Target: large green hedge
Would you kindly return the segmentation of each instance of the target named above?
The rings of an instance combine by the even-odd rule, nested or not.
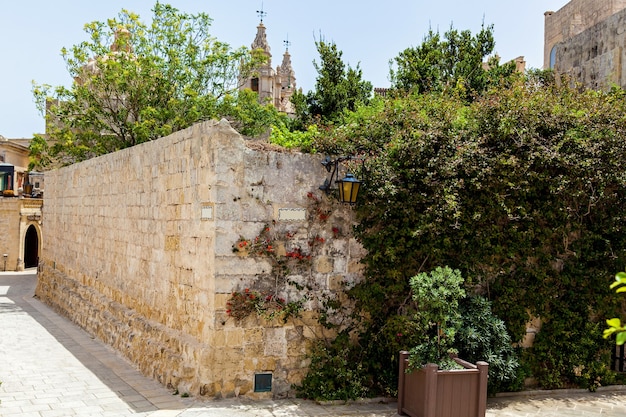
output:
[[[514,341],[521,341],[529,317],[538,315],[544,323],[533,348],[523,353],[525,366],[544,388],[578,385],[592,387],[611,381],[606,354],[612,343],[602,339],[598,323],[616,315],[616,302],[608,288],[615,271],[624,269],[626,215],[621,204],[626,194],[626,173],[622,166],[626,152],[626,101],[622,89],[606,93],[572,88],[566,82],[556,83],[543,73],[511,79],[468,104],[463,95],[452,92],[402,96],[373,100],[372,104],[346,116],[346,122],[318,140],[314,147],[322,152],[356,154],[364,157],[358,173],[365,182],[357,209],[359,224],[355,232],[366,249],[366,280],[350,291],[359,306],[361,363],[373,390],[392,392],[395,387],[397,348],[411,348],[409,324],[412,310],[408,278],[445,264],[462,272],[468,290],[490,298],[494,313],[503,319]]]

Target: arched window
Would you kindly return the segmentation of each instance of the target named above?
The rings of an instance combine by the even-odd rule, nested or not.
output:
[[[556,58],[556,45],[552,47],[550,54],[549,63],[549,67],[550,69],[554,69]]]

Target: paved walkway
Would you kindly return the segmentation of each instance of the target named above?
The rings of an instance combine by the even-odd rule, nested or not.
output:
[[[238,399],[203,401],[177,396],[155,381],[144,377],[130,364],[113,351],[33,297],[36,278],[34,271],[22,273],[0,273],[0,382],[0,416],[5,417],[106,417],[144,416],[149,417],[245,417],[322,416],[387,417],[396,416],[396,404],[360,403],[345,405],[322,405],[300,399],[257,401]],[[554,393],[550,396],[520,396],[489,399],[487,417],[561,416],[626,417],[626,391],[606,391],[595,394],[578,392]]]

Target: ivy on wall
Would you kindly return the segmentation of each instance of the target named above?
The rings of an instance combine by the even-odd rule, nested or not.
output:
[[[410,302],[409,278],[444,264],[463,272],[467,291],[488,297],[495,314],[503,320],[514,341],[522,340],[528,319],[539,316],[544,324],[532,348],[524,351],[520,372],[529,372],[543,388],[578,386],[593,387],[613,381],[607,355],[613,345],[602,339],[599,324],[616,315],[617,303],[610,295],[606,279],[616,270],[623,270],[626,246],[626,214],[621,203],[626,195],[626,170],[622,169],[626,146],[626,93],[620,89],[609,92],[586,91],[555,82],[545,72],[511,79],[468,104],[452,90],[441,93],[404,95],[375,100],[372,104],[347,115],[344,123],[317,141],[315,147],[323,152],[364,155],[365,161],[358,175],[366,181],[358,207],[356,234],[365,249],[366,280],[349,291],[364,319],[358,329],[358,361],[372,392],[394,393],[398,349],[409,349],[415,338],[411,334],[411,319],[415,307]]]

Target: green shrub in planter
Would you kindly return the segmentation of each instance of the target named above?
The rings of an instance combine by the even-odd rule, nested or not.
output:
[[[456,363],[450,359],[450,354],[456,354],[463,359],[470,362],[485,361],[489,364],[489,392],[508,390],[518,381],[519,362],[504,322],[492,313],[490,302],[481,296],[467,296],[463,286],[464,281],[459,271],[446,267],[439,267],[429,273],[422,273],[410,279],[413,300],[417,306],[415,320],[422,331],[423,339],[410,350],[410,361],[412,368],[428,363],[435,363],[442,369],[453,369],[457,367]]]
[[[418,344],[410,350],[410,366],[414,368],[429,363],[439,364],[440,369],[452,369],[457,367],[456,363],[450,359],[450,355],[456,353],[455,346],[455,336],[461,324],[461,316],[459,310],[459,301],[465,297],[461,273],[446,266],[437,268],[428,273],[421,273],[411,278],[410,283],[412,298],[416,305],[415,320],[421,331],[422,337]]]

